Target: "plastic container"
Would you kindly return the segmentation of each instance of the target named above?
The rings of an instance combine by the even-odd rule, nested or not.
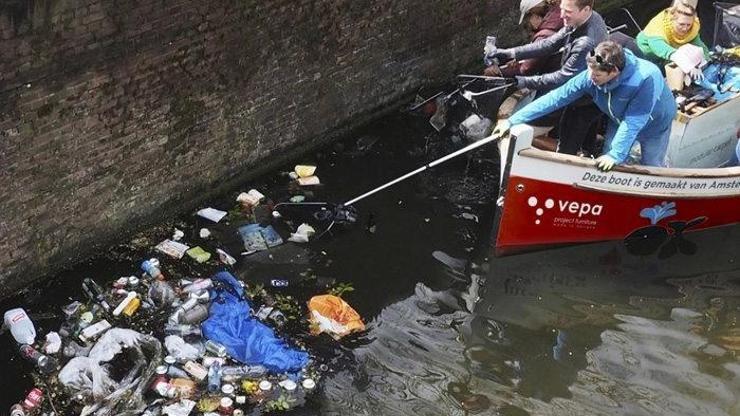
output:
[[[152,258],[153,259],[146,260],[141,263],[141,268],[146,274],[155,279],[160,280],[164,280],[164,276],[159,268],[160,263],[158,259]]]
[[[55,371],[57,366],[57,361],[53,358],[43,354],[34,348],[30,345],[25,344],[20,347],[19,351],[23,357],[36,365],[36,366],[42,374],[49,374]]]
[[[202,363],[205,367],[210,368],[214,363],[218,362],[221,367],[222,373],[223,371],[224,365],[226,361],[224,358],[220,357],[204,356],[202,359]]]
[[[23,308],[15,308],[5,312],[4,317],[5,326],[9,328],[12,336],[18,343],[31,345],[35,342],[36,334],[35,326]]]
[[[302,381],[302,387],[306,390],[313,390],[316,386],[315,381],[311,378],[307,378]]]
[[[223,397],[220,401],[218,410],[221,415],[227,416],[231,416],[234,410],[233,404],[233,400],[231,398],[227,397]]]
[[[240,366],[226,366],[222,367],[222,374],[225,376],[234,376],[237,378],[254,378],[264,376],[267,372],[267,368],[263,366],[259,365],[242,365]]]
[[[168,324],[165,328],[165,333],[168,335],[177,335],[183,338],[188,337],[198,337],[202,336],[201,328],[193,325],[187,325],[183,324],[177,325]]]
[[[221,366],[219,362],[215,362],[209,367],[208,372],[208,383],[207,387],[208,391],[213,393],[218,391],[221,387]]]
[[[199,279],[195,281],[191,284],[183,288],[183,293],[194,293],[199,292],[203,290],[211,288],[213,285],[212,279],[208,278],[203,279]]]
[[[270,391],[272,388],[272,384],[270,381],[266,380],[261,380],[263,381],[260,381],[258,386],[261,391],[266,392]]]
[[[193,361],[188,361],[184,366],[184,370],[188,372],[192,376],[198,380],[204,380],[208,375],[208,370],[201,365]]]
[[[230,384],[224,384],[221,388],[221,392],[225,395],[229,396],[233,396],[235,389],[234,385]]]

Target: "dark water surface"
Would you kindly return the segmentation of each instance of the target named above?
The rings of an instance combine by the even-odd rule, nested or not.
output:
[[[678,253],[667,259],[629,257],[619,246],[591,245],[487,261],[497,170],[493,149],[489,148],[421,175],[358,203],[360,222],[349,229],[337,228],[312,245],[284,244],[266,254],[241,258],[233,272],[250,284],[263,283],[274,277],[289,279],[294,296],[303,300],[323,290],[305,279],[307,275],[353,284],[354,290],[343,296],[365,318],[367,332],[338,342],[296,335],[315,357],[328,365],[316,396],[292,414],[331,415],[463,415],[468,414],[535,415],[739,415],[740,367],[736,354],[740,348],[740,272],[738,227],[721,230],[707,237],[692,238],[699,248],[692,257]],[[323,185],[315,190],[315,199],[342,202],[454,149],[417,119],[401,115],[383,119],[350,137],[296,162],[316,162]],[[137,272],[139,261],[152,255],[152,244],[170,235],[173,224],[184,230],[191,245],[197,244],[197,229],[210,225],[190,214],[146,233],[3,303],[3,309],[22,304],[35,317],[40,340],[46,331],[59,328],[59,307],[82,296],[78,282],[86,275],[104,281]],[[2,412],[33,386],[30,366],[18,358],[8,334],[3,336]],[[292,192],[285,177],[278,171],[243,186],[242,191],[255,187],[276,200],[284,200]],[[165,261],[165,271],[186,275],[207,275],[217,268],[171,265]],[[223,228],[209,226],[225,247],[238,254],[238,241]],[[210,205],[222,209],[232,208],[235,191]]]
[[[61,322],[60,307],[75,299],[84,300],[79,281],[88,276],[102,282],[137,273],[140,260],[154,256],[153,245],[170,236],[175,226],[186,233],[185,242],[211,249],[222,246],[240,261],[232,271],[251,286],[275,278],[290,280],[290,287],[282,291],[303,302],[333,282],[348,283],[355,289],[343,296],[365,319],[367,332],[340,341],[306,336],[306,323],[293,324],[287,333],[327,367],[315,396],[304,406],[288,413],[299,415],[631,415],[740,415],[740,327],[740,225],[688,238],[698,248],[693,256],[677,253],[666,258],[629,256],[619,244],[587,245],[500,259],[488,259],[498,167],[494,149],[486,149],[437,168],[355,204],[361,213],[359,223],[346,229],[338,227],[311,245],[286,244],[263,254],[239,257],[240,241],[228,225],[215,226],[190,214],[141,233],[131,240],[2,302],[2,310],[21,305],[33,316],[40,339]],[[313,199],[340,203],[456,149],[425,123],[403,114],[384,118],[333,145],[295,161],[316,164],[323,185],[313,190]],[[49,393],[50,389],[32,376],[32,367],[18,357],[9,333],[0,337],[3,375],[0,379],[0,415],[36,384]],[[299,191],[287,185],[289,164],[211,202],[210,206],[229,211],[238,192],[257,188],[277,202]],[[197,266],[190,260],[168,261],[159,255],[169,276],[207,276],[220,269],[217,265]],[[208,227],[217,239],[205,243],[196,237],[200,227]]]

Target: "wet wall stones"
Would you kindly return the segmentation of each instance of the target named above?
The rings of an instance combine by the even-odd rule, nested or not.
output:
[[[120,240],[142,226],[197,206],[205,197],[258,171],[335,133],[366,121],[426,83],[449,79],[455,72],[478,60],[485,29],[513,19],[517,12],[506,1],[398,0],[4,0],[0,2],[0,254],[0,296],[92,253],[101,245]]]

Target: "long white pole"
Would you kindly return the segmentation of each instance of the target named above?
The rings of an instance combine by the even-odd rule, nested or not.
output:
[[[492,135],[475,142],[465,147],[447,155],[439,159],[433,161],[419,168],[393,180],[370,191],[348,201],[343,204],[345,206],[349,206],[365,198],[391,186],[417,174],[427,169],[435,166],[455,157],[475,149],[491,142],[499,138]]]

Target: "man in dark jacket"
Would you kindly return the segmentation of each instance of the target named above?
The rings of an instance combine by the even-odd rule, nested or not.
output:
[[[520,5],[521,14],[519,24],[525,24],[530,34],[530,43],[534,43],[554,35],[564,26],[563,20],[560,16],[560,0],[521,0]],[[556,71],[560,66],[560,54],[554,54],[549,56],[510,61],[506,66],[500,68],[496,65],[489,66],[483,73],[487,76],[501,76],[509,78],[520,75],[534,75]]]
[[[560,5],[561,15],[565,26],[554,35],[534,43],[508,49],[496,49],[488,53],[487,58],[496,59],[502,63],[507,61],[549,56],[557,52],[562,48],[561,66],[556,71],[539,75],[516,77],[517,87],[537,90],[539,95],[558,87],[580,72],[586,69],[586,58],[595,46],[608,39],[608,30],[601,16],[593,10],[594,0],[562,0]],[[577,102],[565,108],[560,118],[558,152],[575,154],[580,150],[588,136],[595,136],[594,124],[601,115],[596,105],[586,102]]]

